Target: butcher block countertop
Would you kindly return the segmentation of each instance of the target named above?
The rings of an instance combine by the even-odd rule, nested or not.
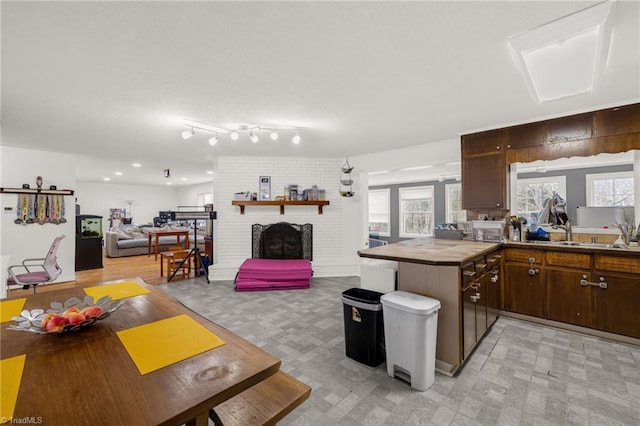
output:
[[[412,263],[453,266],[461,265],[474,258],[500,248],[502,243],[481,242],[464,240],[453,240],[429,238],[419,238],[358,251],[359,257],[389,260]]]

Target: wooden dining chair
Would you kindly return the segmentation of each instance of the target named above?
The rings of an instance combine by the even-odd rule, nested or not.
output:
[[[177,269],[176,275],[180,274],[181,275],[186,278],[189,278],[191,271],[191,262],[190,251],[182,248],[178,250],[178,249],[173,248],[170,250],[174,252],[172,257],[168,265],[168,277],[171,277]]]

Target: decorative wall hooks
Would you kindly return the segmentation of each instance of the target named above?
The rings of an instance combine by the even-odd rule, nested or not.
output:
[[[44,180],[41,176],[37,176],[36,181],[36,188],[31,188],[29,184],[23,184],[21,188],[0,188],[0,193],[7,194],[18,194],[15,223],[25,225],[35,223],[43,225],[46,223],[59,224],[67,222],[64,216],[66,211],[65,206],[64,196],[69,196],[74,194],[73,190],[66,189],[58,190],[56,185],[50,185],[48,189],[42,189]]]

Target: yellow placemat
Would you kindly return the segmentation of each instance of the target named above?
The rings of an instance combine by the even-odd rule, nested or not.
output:
[[[84,290],[87,295],[93,296],[95,301],[106,295],[111,296],[112,300],[116,300],[135,296],[149,293],[150,291],[135,281],[125,281],[123,282],[84,288]]]
[[[139,370],[143,375],[199,354],[222,345],[224,341],[186,314],[176,316],[118,332],[118,336]]]
[[[0,302],[0,323],[11,321],[12,316],[19,316],[23,308],[24,304],[26,300],[25,298],[20,298],[22,299],[8,300]]]
[[[25,354],[1,360],[0,361],[0,382],[2,385],[2,392],[0,392],[0,419],[10,419],[14,416],[14,412],[23,372],[26,356]]]

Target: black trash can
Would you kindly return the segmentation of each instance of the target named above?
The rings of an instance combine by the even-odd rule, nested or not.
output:
[[[342,293],[344,312],[345,344],[346,356],[357,361],[373,367],[380,365],[385,359],[383,314],[382,305],[380,299],[383,293],[360,288],[352,288]]]

